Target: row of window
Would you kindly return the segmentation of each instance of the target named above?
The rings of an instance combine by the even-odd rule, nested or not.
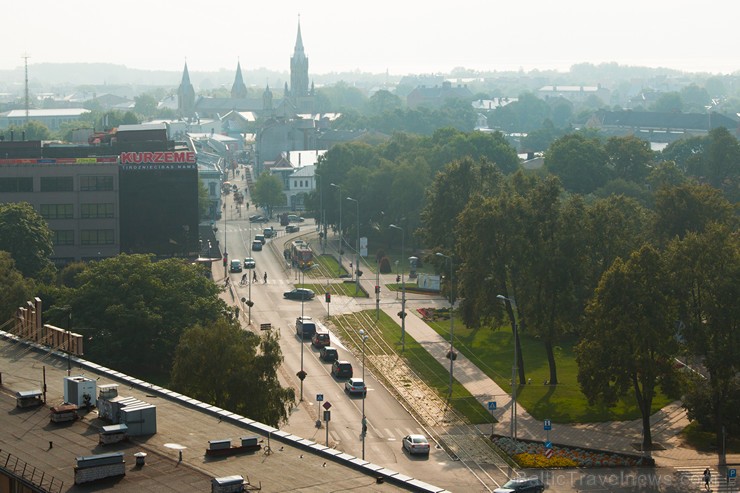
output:
[[[97,229],[93,230],[80,230],[80,245],[110,245],[114,243],[114,230],[110,229]],[[53,230],[53,242],[55,246],[67,246],[75,244],[75,230]]]
[[[310,180],[295,180],[294,178],[294,183],[293,188],[300,188],[309,187],[310,184]]]
[[[114,176],[79,176],[79,191],[114,191]],[[69,176],[60,176],[56,177],[40,177],[40,192],[70,192],[74,191],[74,186],[73,177]],[[33,192],[33,178],[29,177],[2,177],[0,180],[0,192]]]
[[[114,203],[84,203],[80,205],[80,217],[84,219],[97,218],[114,218]],[[74,209],[73,204],[41,204],[39,212],[44,219],[70,219],[74,218]]]

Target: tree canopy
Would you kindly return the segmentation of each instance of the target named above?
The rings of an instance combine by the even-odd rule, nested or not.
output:
[[[30,204],[23,202],[0,204],[0,250],[9,252],[15,262],[16,267],[24,276],[35,277],[45,271],[53,268],[50,258],[53,252],[52,233],[45,221]]]

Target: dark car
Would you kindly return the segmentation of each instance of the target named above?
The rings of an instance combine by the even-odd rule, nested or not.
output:
[[[352,378],[353,372],[352,365],[347,361],[335,361],[332,366],[331,372],[335,377],[340,378]]]
[[[252,245],[252,251],[260,251],[263,249],[263,245],[261,241],[254,239]]]
[[[328,362],[333,362],[338,360],[338,353],[337,349],[331,346],[323,346],[320,351],[320,357],[323,361]]]
[[[299,231],[300,229],[300,227],[296,225],[290,225],[286,226],[286,233],[294,233]]]
[[[544,491],[545,487],[544,483],[537,477],[530,478],[518,478],[512,479],[506,483],[501,487],[494,490],[494,493],[541,493]]]
[[[275,236],[276,236],[276,232],[272,227],[268,227],[263,230],[263,234],[265,238],[271,238]]]
[[[312,344],[315,348],[319,348],[330,345],[330,336],[328,332],[317,332],[313,335],[312,339]]]
[[[269,220],[268,218],[262,215],[253,215],[249,217],[250,221],[251,222],[255,223],[264,222],[268,222]]]
[[[305,288],[297,288],[290,291],[284,292],[284,298],[288,299],[297,300],[310,300],[315,297],[315,293],[311,289]]]
[[[256,240],[260,241],[263,245],[266,243],[266,239],[265,235],[261,234],[258,234],[254,236],[254,240]]]

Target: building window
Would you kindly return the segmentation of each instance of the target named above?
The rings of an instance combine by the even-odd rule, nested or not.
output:
[[[81,245],[109,245],[114,243],[114,231],[111,229],[101,229],[99,230],[81,230]]]
[[[80,176],[80,191],[113,191],[113,176]]]
[[[33,178],[29,177],[6,177],[4,178],[0,178],[0,192],[33,192]]]
[[[80,217],[84,219],[93,218],[114,218],[114,203],[84,203],[80,205]]]
[[[41,216],[45,219],[70,219],[74,217],[73,208],[73,204],[40,204],[40,212]]]
[[[70,245],[74,245],[74,230],[53,230],[53,243],[55,246]]]
[[[73,191],[73,179],[71,176],[67,177],[61,176],[63,177],[41,177],[40,182],[40,192],[46,192]]]

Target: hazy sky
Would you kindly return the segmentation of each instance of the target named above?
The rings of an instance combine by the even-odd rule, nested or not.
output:
[[[588,0],[459,0],[455,1],[379,0],[368,2],[345,0],[178,0],[128,0],[113,2],[70,0],[24,0],[4,9],[0,38],[0,70],[22,67],[24,54],[30,55],[29,64],[48,62],[111,62],[142,69],[180,70],[186,58],[191,71],[234,69],[239,59],[243,71],[263,67],[287,72],[294,45],[299,14],[310,73],[320,74],[341,71],[386,72],[393,74],[447,72],[457,66],[480,70],[556,69],[566,71],[572,64],[605,62],[727,74],[740,70],[738,21],[740,4],[737,0],[706,0],[702,2],[682,0],[618,0],[611,2]]]

